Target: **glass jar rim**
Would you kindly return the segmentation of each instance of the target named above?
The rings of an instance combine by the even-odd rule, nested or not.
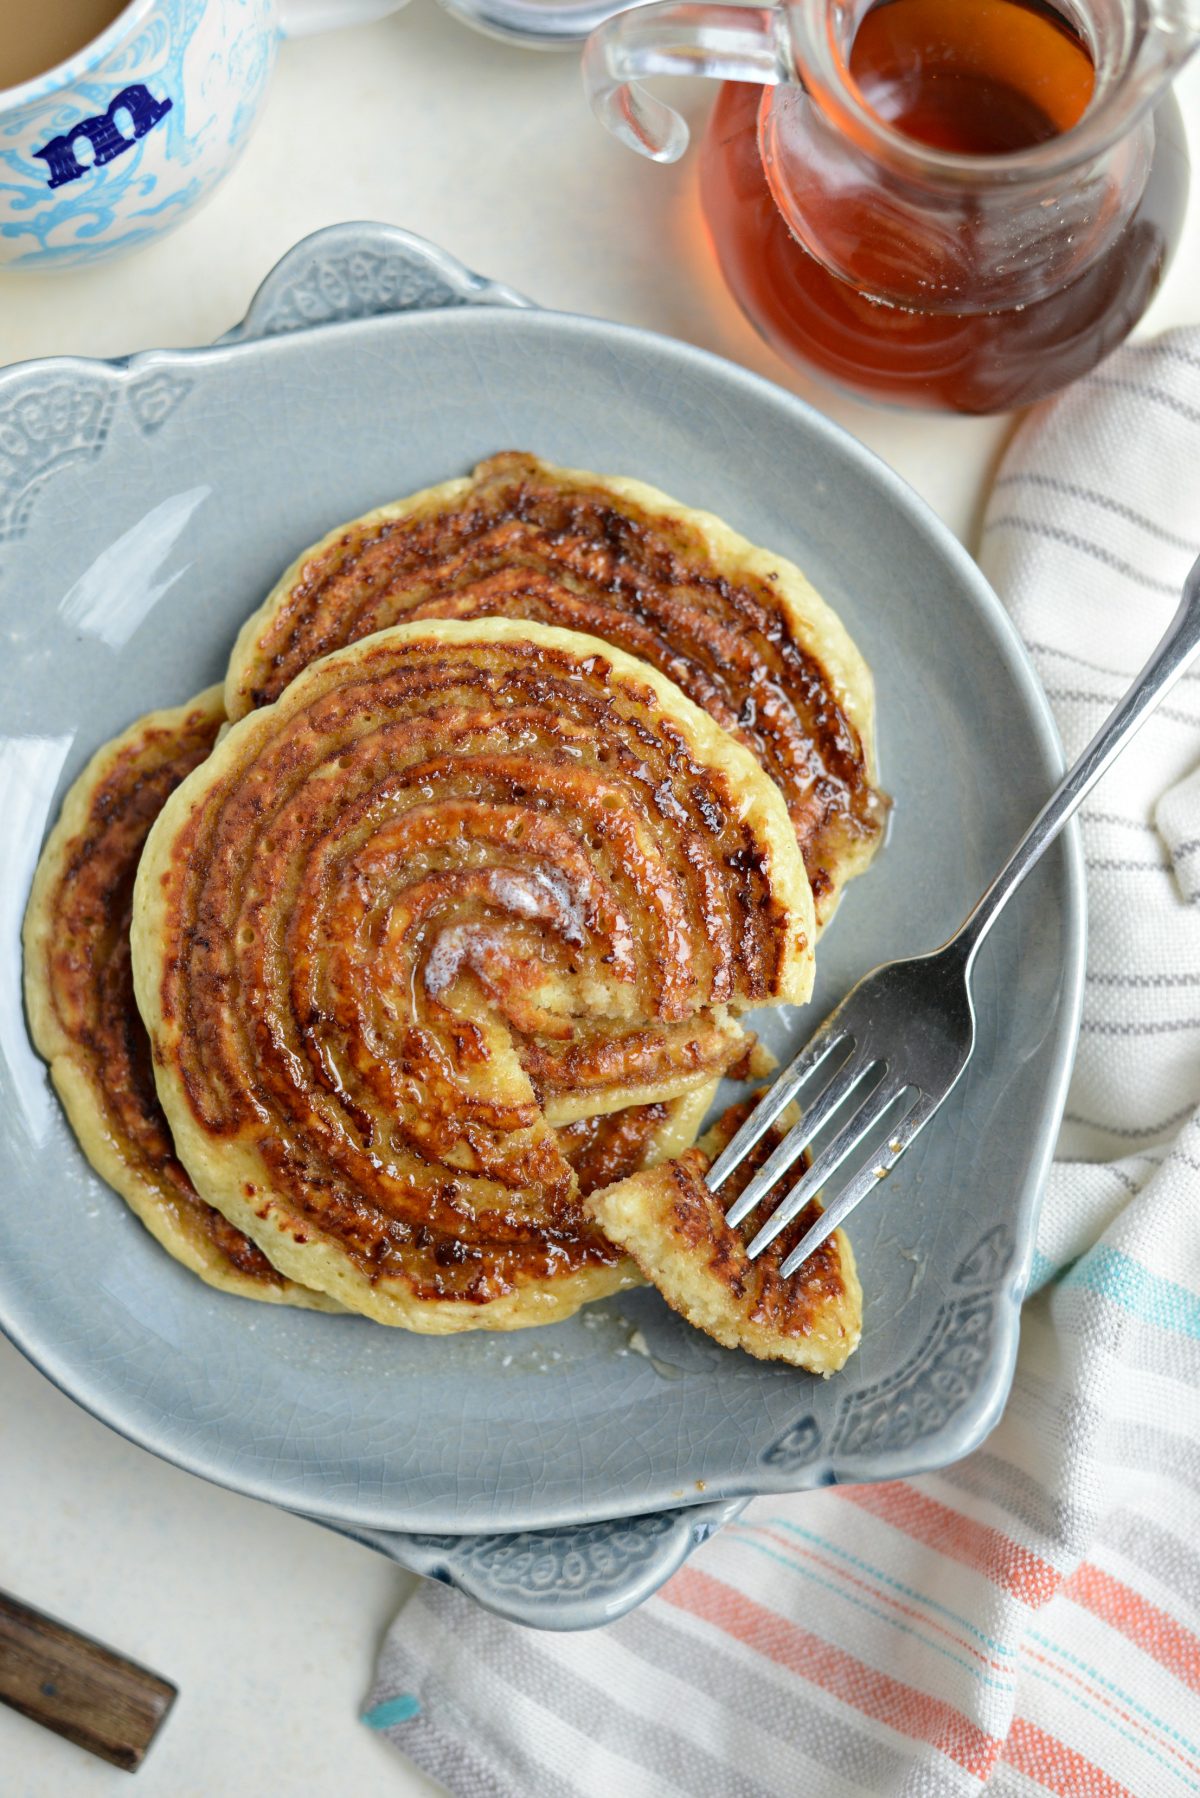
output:
[[[927,145],[890,125],[868,105],[850,71],[836,27],[838,8],[825,0],[785,0],[786,14],[799,17],[801,31],[791,26],[798,82],[835,127],[871,157],[914,179],[959,188],[999,187],[1056,178],[1104,154],[1130,130],[1173,73],[1172,60],[1161,45],[1157,56],[1149,53],[1152,35],[1147,28],[1121,55],[1087,43],[1096,71],[1096,84],[1084,114],[1074,126],[1042,142],[1019,150],[991,155],[968,154]],[[786,94],[786,88],[766,89],[759,117],[759,147],[763,151],[766,120],[774,96]]]

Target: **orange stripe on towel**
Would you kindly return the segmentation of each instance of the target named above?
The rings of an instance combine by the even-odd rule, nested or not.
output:
[[[1086,1609],[1126,1637],[1192,1689],[1200,1693],[1200,1639],[1177,1620],[1142,1597],[1138,1592],[1095,1566],[1084,1561],[1065,1582],[1062,1595]]]
[[[1077,1752],[1026,1719],[1014,1716],[1002,1757],[1003,1761],[1061,1798],[1137,1798],[1131,1791]]]
[[[991,1581],[1033,1609],[1045,1604],[1059,1587],[1062,1575],[1048,1562],[999,1532],[931,1499],[904,1482],[839,1488],[839,1495],[903,1533],[933,1548],[939,1553],[984,1574]]]
[[[913,1740],[927,1742],[978,1779],[987,1777],[1003,1745],[952,1706],[897,1680],[769,1610],[719,1580],[692,1567],[684,1567],[662,1590],[658,1596],[719,1628],[732,1637],[876,1721]]]

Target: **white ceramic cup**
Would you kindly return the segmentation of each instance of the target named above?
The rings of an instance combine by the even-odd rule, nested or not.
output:
[[[280,37],[372,21],[398,10],[407,0],[131,0],[112,24],[77,55],[15,88],[0,89],[0,266],[12,269],[78,266],[138,246],[177,223],[210,192],[236,160],[260,112]]]

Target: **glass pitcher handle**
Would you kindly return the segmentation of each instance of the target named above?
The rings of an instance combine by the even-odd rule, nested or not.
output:
[[[623,143],[655,161],[673,162],[682,155],[689,141],[688,127],[681,116],[638,84],[638,77],[657,75],[696,75],[768,86],[796,80],[787,35],[787,14],[781,9],[661,0],[613,16],[589,36],[583,56],[583,79],[589,101],[598,118]]]

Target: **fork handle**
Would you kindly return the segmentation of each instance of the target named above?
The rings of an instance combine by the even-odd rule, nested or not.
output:
[[[1164,636],[1136,680],[1053,793],[1017,845],[1013,853],[951,941],[965,952],[967,967],[1008,899],[1150,714],[1182,676],[1200,649],[1200,558],[1187,575],[1180,604]]]

